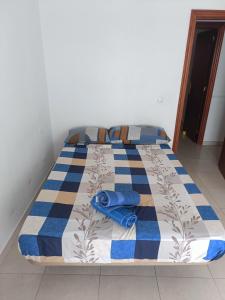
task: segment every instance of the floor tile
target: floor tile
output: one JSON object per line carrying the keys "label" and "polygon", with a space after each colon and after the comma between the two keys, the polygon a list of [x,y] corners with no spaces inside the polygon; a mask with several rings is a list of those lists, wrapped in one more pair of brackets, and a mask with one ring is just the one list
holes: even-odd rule
{"label": "floor tile", "polygon": [[190,176],[192,172],[193,174],[194,172],[193,167],[191,166],[195,165],[196,160],[192,160],[178,155],[177,156],[179,160],[188,172]]}
{"label": "floor tile", "polygon": [[224,278],[225,280],[225,254],[223,257],[218,260],[213,261],[208,264],[209,269],[214,279],[215,278]]}
{"label": "floor tile", "polygon": [[224,212],[225,210],[220,208],[216,205],[211,205],[216,213],[220,220],[223,224],[225,228],[225,216]]}
{"label": "floor tile", "polygon": [[204,195],[204,196],[208,198],[212,198],[208,188],[206,184],[203,181],[198,174],[194,174],[196,173],[192,174],[190,172],[190,175],[195,183],[196,183],[199,188]]}
{"label": "floor tile", "polygon": [[212,172],[199,172],[199,177],[200,175],[201,179],[206,186],[211,190],[212,189],[216,189],[214,190],[220,189],[221,194],[223,191],[223,195],[225,195],[225,181],[221,174],[218,172],[220,171],[216,172],[214,170],[213,174]]}
{"label": "floor tile", "polygon": [[156,278],[150,277],[145,277],[123,276],[101,276],[100,283],[99,300],[130,300],[160,300],[159,296]]}
{"label": "floor tile", "polygon": [[225,209],[220,209],[220,219],[221,219],[224,226],[225,226]]}
{"label": "floor tile", "polygon": [[179,278],[159,277],[158,281],[161,300],[195,300],[219,300],[220,298],[219,293],[213,279],[191,278]]}
{"label": "floor tile", "polygon": [[209,190],[213,198],[213,199],[217,205],[221,208],[224,208],[225,210],[225,180],[224,183],[224,188],[222,185],[219,189],[219,187],[215,189],[211,189]]}
{"label": "floor tile", "polygon": [[156,266],[156,273],[157,277],[190,277],[207,278],[211,278],[211,273],[210,273],[208,268],[206,265],[202,266],[200,265],[190,266],[186,265],[188,266]]}
{"label": "floor tile", "polygon": [[31,273],[36,274],[43,273],[44,271],[44,267],[37,264],[32,264],[19,254],[18,245],[17,247],[17,242],[15,242],[10,250],[8,254],[0,266],[0,273],[14,273],[19,274],[24,273],[22,274]]}
{"label": "floor tile", "polygon": [[211,204],[220,208],[225,208],[225,180],[221,174],[218,167],[218,162],[221,150],[221,146],[200,146],[192,142],[187,138],[182,138],[180,142],[180,146],[178,150],[178,157],[200,189],[210,203]]}
{"label": "floor tile", "polygon": [[221,296],[223,300],[225,300],[225,279],[215,279],[215,282]]}
{"label": "floor tile", "polygon": [[120,275],[139,276],[155,276],[155,270],[153,266],[105,266],[101,267],[101,275]]}
{"label": "floor tile", "polygon": [[206,145],[202,146],[197,144],[193,142],[187,137],[181,137],[181,138],[179,142],[178,153],[181,155],[185,156],[185,155],[193,159],[204,160],[218,160],[219,157],[222,149],[222,146],[216,145]]}
{"label": "floor tile", "polygon": [[75,299],[80,300],[80,299],[85,300],[98,300],[99,276],[75,275],[53,275],[45,274],[42,278],[41,284],[37,296],[37,300],[71,300]]}
{"label": "floor tile", "polygon": [[62,266],[58,266],[54,267],[46,267],[46,269],[45,273],[50,274],[72,274],[77,275],[75,274],[86,275],[100,275],[100,267],[98,266],[86,267],[72,266],[60,267]]}
{"label": "floor tile", "polygon": [[218,170],[218,168],[214,161],[210,161],[193,159],[189,158],[189,156],[188,155],[184,157],[181,155],[178,156],[178,157],[181,162],[189,172],[195,172],[196,174],[200,172],[210,172],[214,171],[217,172]]}
{"label": "floor tile", "polygon": [[0,274],[0,299],[3,300],[32,300],[34,299],[39,287],[41,279],[41,275],[35,274],[25,274]]}

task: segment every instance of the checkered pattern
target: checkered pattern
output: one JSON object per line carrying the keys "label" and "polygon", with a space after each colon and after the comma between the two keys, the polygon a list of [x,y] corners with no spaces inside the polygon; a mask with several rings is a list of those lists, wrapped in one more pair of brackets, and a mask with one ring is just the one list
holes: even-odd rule
{"label": "checkered pattern", "polygon": [[70,145],[85,144],[91,144],[95,143],[98,144],[102,144],[109,143],[109,140],[108,131],[106,128],[96,127],[77,127],[69,130],[69,132],[68,136],[65,141],[65,143]]}
{"label": "checkered pattern", "polygon": [[[162,262],[203,262],[216,259],[225,253],[225,231],[217,216],[206,200],[173,153],[167,144],[142,146],[134,145],[114,144],[112,145],[94,145],[71,147],[64,147],[40,193],[35,201],[19,235],[19,245],[21,254],[35,261],[45,261],[49,259],[53,262],[61,260],[66,263],[112,263],[117,262],[130,263],[142,260]],[[95,193],[102,189],[121,191],[129,191],[134,190],[140,194],[141,203],[136,209],[137,221],[136,225],[129,229],[125,229],[96,211],[90,205],[90,201]]]}
{"label": "checkered pattern", "polygon": [[116,127],[111,127],[109,131],[109,135],[110,141],[113,145],[114,143],[133,144],[137,145],[140,144],[165,144],[169,142],[170,140],[165,131],[163,128],[154,126],[120,126]]}

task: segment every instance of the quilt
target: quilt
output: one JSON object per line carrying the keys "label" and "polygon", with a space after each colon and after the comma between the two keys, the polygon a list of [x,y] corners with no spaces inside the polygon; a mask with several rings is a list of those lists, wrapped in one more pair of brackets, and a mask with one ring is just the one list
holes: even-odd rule
{"label": "quilt", "polygon": [[[225,231],[222,224],[216,214],[203,195],[167,144],[156,145],[91,144],[74,146],[65,145],[31,209],[19,234],[19,249],[22,255],[32,261],[72,264],[77,264],[144,263],[152,262],[161,263],[204,263],[221,257],[225,251]],[[139,193],[141,200],[140,205],[136,208],[137,222],[132,228],[128,229],[122,227],[97,211],[89,204],[96,191],[105,190],[117,191],[135,191]]]}

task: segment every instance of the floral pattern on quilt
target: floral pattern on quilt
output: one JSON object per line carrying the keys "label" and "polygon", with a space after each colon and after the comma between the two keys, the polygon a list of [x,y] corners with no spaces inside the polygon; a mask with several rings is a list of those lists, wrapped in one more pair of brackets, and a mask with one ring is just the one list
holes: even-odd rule
{"label": "floral pattern on quilt", "polygon": [[[24,224],[19,236],[19,245],[21,254],[35,261],[61,260],[65,263],[108,263],[156,262],[167,263],[197,263],[206,262],[217,258],[225,253],[225,230],[214,211],[174,154],[168,145],[126,145],[120,144],[106,145],[92,144],[87,146],[81,145],[74,147],[65,146],[37,198]],[[90,202],[95,193],[103,190],[128,191],[134,190],[140,194],[141,203],[135,210],[137,217],[137,223],[130,229],[123,228],[91,207]]]}

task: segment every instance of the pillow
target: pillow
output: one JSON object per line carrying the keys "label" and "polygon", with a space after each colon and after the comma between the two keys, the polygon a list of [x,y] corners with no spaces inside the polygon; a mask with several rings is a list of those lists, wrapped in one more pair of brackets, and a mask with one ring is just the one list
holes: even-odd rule
{"label": "pillow", "polygon": [[109,136],[111,144],[112,143],[134,144],[167,144],[170,140],[165,131],[163,128],[154,126],[120,126],[116,127],[111,127],[109,131]]}
{"label": "pillow", "polygon": [[105,144],[110,142],[108,134],[108,130],[106,128],[96,127],[81,127],[77,128],[73,128],[69,130],[69,132],[68,136],[65,141],[66,144],[74,144],[72,145],[81,144]]}

